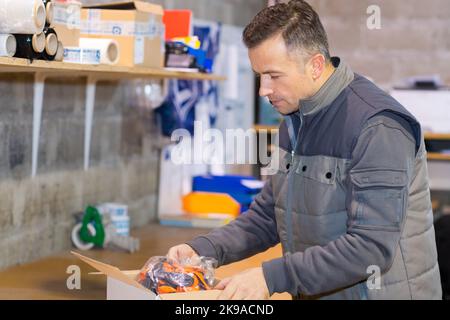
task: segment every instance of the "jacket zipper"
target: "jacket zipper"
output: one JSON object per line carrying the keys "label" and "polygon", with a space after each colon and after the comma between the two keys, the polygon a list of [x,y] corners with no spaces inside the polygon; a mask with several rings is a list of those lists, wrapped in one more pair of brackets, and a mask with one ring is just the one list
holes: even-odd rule
{"label": "jacket zipper", "polygon": [[293,233],[292,229],[293,225],[292,212],[293,183],[293,175],[292,170],[294,166],[295,152],[297,148],[301,131],[303,126],[303,114],[299,111],[300,124],[295,142],[291,140],[291,144],[293,148],[291,151],[291,159],[290,170],[288,170],[288,192],[286,201],[286,213],[285,220],[287,237],[288,247],[288,252],[292,253],[294,251],[293,240]]}

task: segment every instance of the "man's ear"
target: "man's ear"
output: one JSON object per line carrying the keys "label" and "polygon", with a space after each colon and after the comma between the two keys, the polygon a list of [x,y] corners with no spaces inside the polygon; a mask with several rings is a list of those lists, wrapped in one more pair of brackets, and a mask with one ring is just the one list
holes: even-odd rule
{"label": "man's ear", "polygon": [[326,60],[324,56],[322,54],[318,53],[311,57],[311,58],[309,62],[309,66],[312,78],[315,81],[319,79],[323,73],[325,69],[326,64]]}

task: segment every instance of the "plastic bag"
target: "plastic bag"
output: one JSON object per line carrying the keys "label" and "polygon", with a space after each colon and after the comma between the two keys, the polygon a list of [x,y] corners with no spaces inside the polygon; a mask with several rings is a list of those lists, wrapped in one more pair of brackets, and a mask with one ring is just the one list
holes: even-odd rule
{"label": "plastic bag", "polygon": [[215,276],[214,268],[217,264],[216,260],[212,258],[202,257],[198,257],[191,259],[187,259],[179,263],[168,259],[162,256],[156,256],[149,259],[139,273],[136,280],[142,285],[157,294],[198,291],[205,290],[211,290],[214,284]]}

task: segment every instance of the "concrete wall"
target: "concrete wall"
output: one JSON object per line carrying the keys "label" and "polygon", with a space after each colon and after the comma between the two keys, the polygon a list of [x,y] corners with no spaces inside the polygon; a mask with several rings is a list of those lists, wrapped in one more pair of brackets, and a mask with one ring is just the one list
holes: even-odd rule
{"label": "concrete wall", "polygon": [[[133,226],[139,226],[155,219],[158,179],[159,151],[157,147],[158,135],[153,123],[152,113],[145,109],[134,106],[127,98],[127,83],[101,82],[97,88],[91,151],[91,168],[87,171],[83,170],[85,100],[85,80],[67,78],[48,80],[46,84],[40,141],[39,162],[36,178],[31,178],[33,75],[13,75],[0,74],[0,269],[38,259],[71,248],[70,233],[74,220],[73,213],[83,210],[86,205],[109,201],[128,203]],[[260,9],[265,1],[233,0],[181,1],[166,1],[167,7],[185,7],[193,9],[195,17],[205,19],[216,19],[229,24],[244,24]]]}
{"label": "concrete wall", "polygon": [[[218,21],[226,24],[244,26],[250,21],[253,16],[267,4],[267,0],[149,0],[149,2],[162,5],[167,9],[188,9],[193,11],[194,18],[203,20]],[[112,2],[109,0],[82,0],[82,2],[86,4],[91,3],[98,4],[96,3]]]}
{"label": "concrete wall", "polygon": [[0,136],[2,140],[0,158],[0,268],[26,262],[70,248],[70,231],[75,221],[73,214],[83,210],[86,205],[109,201],[128,203],[133,226],[143,225],[155,218],[158,171],[158,151],[152,142],[157,135],[152,125],[151,113],[133,106],[125,101],[125,86],[118,83],[99,83],[97,90],[92,137],[91,169],[83,171],[84,129],[84,110],[85,82],[80,79],[70,79],[48,80],[46,84],[40,141],[39,163],[36,177],[31,179],[33,77],[22,75],[17,77],[5,76],[0,77]]}
{"label": "concrete wall", "polygon": [[[354,71],[372,77],[378,84],[387,89],[394,85],[403,78],[418,75],[440,74],[446,83],[450,85],[450,1],[446,0],[351,0],[309,0],[308,2],[317,10],[329,35],[332,54],[341,56],[350,64]],[[378,5],[381,11],[381,29],[369,30],[367,26],[367,8],[371,5]]]}

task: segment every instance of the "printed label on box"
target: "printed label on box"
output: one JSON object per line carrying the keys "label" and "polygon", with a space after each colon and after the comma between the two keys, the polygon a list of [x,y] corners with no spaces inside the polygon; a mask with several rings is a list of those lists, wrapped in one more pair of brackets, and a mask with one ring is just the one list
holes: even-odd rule
{"label": "printed label on box", "polygon": [[60,24],[64,25],[70,29],[81,29],[81,15],[80,6],[76,5],[70,4],[66,6],[62,6],[55,4],[53,10],[53,22],[56,24]]}
{"label": "printed label on box", "polygon": [[113,21],[103,21],[95,19],[91,19],[87,20],[83,20],[81,23],[81,29],[82,33],[87,34],[109,35],[120,36],[143,36],[153,39],[161,33],[159,23],[157,25],[152,19],[149,23],[139,22]]}
{"label": "printed label on box", "polygon": [[142,36],[138,36],[135,38],[135,42],[134,63],[137,64],[142,64],[144,61],[144,37]]}

